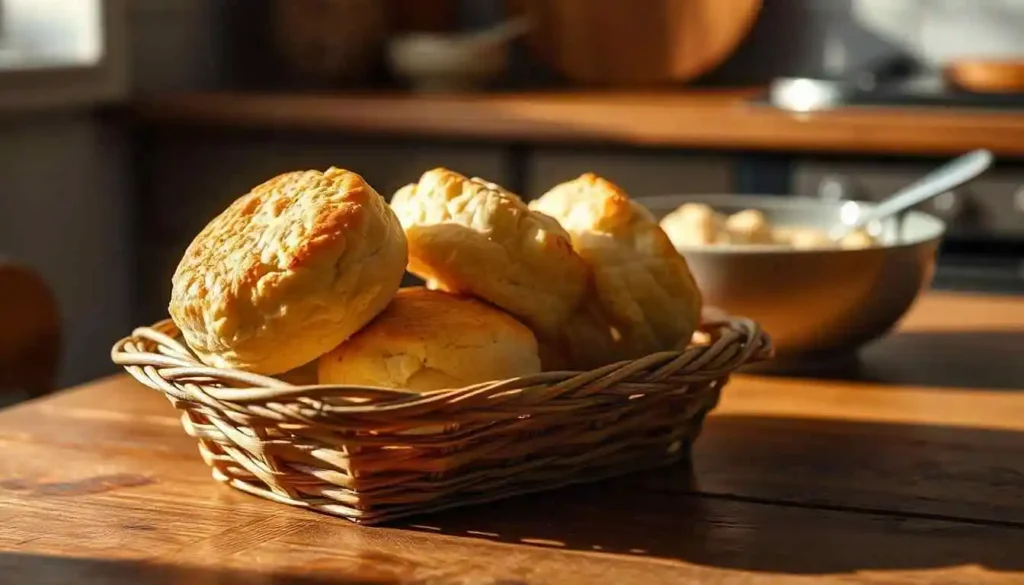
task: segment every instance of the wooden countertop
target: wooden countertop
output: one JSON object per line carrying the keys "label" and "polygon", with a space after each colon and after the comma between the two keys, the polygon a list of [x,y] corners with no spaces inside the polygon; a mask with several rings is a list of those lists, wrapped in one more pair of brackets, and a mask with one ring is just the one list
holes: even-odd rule
{"label": "wooden countertop", "polygon": [[673,93],[545,93],[430,96],[371,94],[305,95],[234,93],[202,93],[164,96],[143,101],[133,108],[138,120],[148,124],[338,132],[395,136],[417,136],[539,143],[602,143],[706,149],[869,153],[901,155],[949,155],[984,146],[1003,156],[1024,156],[1024,112],[965,110],[949,108],[852,108],[808,114],[795,114],[748,102],[753,90],[691,91]]}
{"label": "wooden countertop", "polygon": [[369,528],[258,499],[215,483],[164,398],[124,376],[110,378],[0,412],[0,575],[17,585],[125,583],[133,584],[212,583],[598,584],[765,583],[1018,583],[1024,580],[1024,371],[1024,299],[937,294],[924,296],[896,335],[868,350],[856,379],[846,381],[735,376],[696,444],[693,465],[666,468],[615,480],[436,514],[388,527]]}

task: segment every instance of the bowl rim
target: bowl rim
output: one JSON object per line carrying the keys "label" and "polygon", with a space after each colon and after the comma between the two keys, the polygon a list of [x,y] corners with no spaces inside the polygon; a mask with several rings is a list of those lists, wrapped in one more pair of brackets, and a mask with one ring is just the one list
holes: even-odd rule
{"label": "bowl rim", "polygon": [[[649,210],[670,212],[685,203],[704,203],[715,207],[711,200],[720,205],[759,209],[805,209],[810,206],[827,209],[850,202],[870,208],[875,207],[878,203],[856,199],[844,199],[833,202],[810,196],[798,195],[760,194],[692,193],[688,194],[662,194],[636,197],[636,201]],[[882,250],[911,249],[939,242],[946,236],[947,222],[932,214],[918,210],[910,210],[908,216],[931,224],[934,234],[898,242],[858,248],[815,248],[799,249],[780,244],[746,244],[742,245],[716,244],[683,246],[674,245],[679,252],[687,254],[701,253],[716,254],[759,254],[763,255],[854,254]]]}

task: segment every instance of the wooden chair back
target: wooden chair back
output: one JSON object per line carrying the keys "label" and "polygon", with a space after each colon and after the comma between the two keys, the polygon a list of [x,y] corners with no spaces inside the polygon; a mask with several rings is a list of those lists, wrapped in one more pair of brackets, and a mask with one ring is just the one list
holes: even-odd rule
{"label": "wooden chair back", "polygon": [[0,259],[0,403],[7,403],[20,397],[36,397],[52,391],[56,383],[58,365],[61,348],[61,325],[58,305],[52,290],[38,273],[28,267]]}

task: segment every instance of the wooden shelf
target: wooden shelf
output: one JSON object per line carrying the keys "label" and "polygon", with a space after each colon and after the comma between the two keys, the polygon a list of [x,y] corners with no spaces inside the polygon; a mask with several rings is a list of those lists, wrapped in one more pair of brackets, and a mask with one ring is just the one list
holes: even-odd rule
{"label": "wooden shelf", "polygon": [[137,104],[133,111],[141,122],[154,125],[195,125],[230,128],[277,129],[396,136],[419,136],[534,143],[600,143],[706,149],[864,153],[911,155],[948,155],[984,146],[1003,156],[1024,156],[1024,113],[940,108],[853,108],[807,114],[790,113],[749,102],[755,90],[661,93],[550,93],[419,96],[403,94],[353,94],[321,95],[234,93],[194,93],[153,98]]}

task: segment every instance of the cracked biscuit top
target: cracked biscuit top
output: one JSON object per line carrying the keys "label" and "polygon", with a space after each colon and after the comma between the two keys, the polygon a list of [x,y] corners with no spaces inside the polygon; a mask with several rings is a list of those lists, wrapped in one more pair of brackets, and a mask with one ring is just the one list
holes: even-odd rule
{"label": "cracked biscuit top", "polygon": [[580,307],[563,331],[561,350],[574,368],[588,369],[623,360],[636,359],[655,352],[685,348],[699,324],[702,296],[683,256],[678,253],[650,211],[632,199],[619,186],[590,173],[556,186],[530,205],[531,209],[555,217],[571,235],[573,247],[590,268],[592,279]]}
{"label": "cracked biscuit top", "polygon": [[381,196],[356,173],[333,167],[323,172],[313,170],[284,173],[250,190],[209,223],[189,245],[173,276],[169,313],[189,346],[205,364],[216,367],[233,368],[264,374],[278,374],[313,361],[346,339],[383,310],[399,288],[407,259],[406,240],[397,218]]}
{"label": "cracked biscuit top", "polygon": [[424,279],[430,288],[475,296],[501,308],[531,327],[538,336],[555,336],[574,311],[586,286],[587,269],[583,261],[573,250],[569,235],[554,219],[530,210],[520,198],[497,185],[477,178],[469,178],[446,169],[440,168],[425,172],[418,182],[401,188],[390,203],[399,217],[409,243],[410,271]]}

